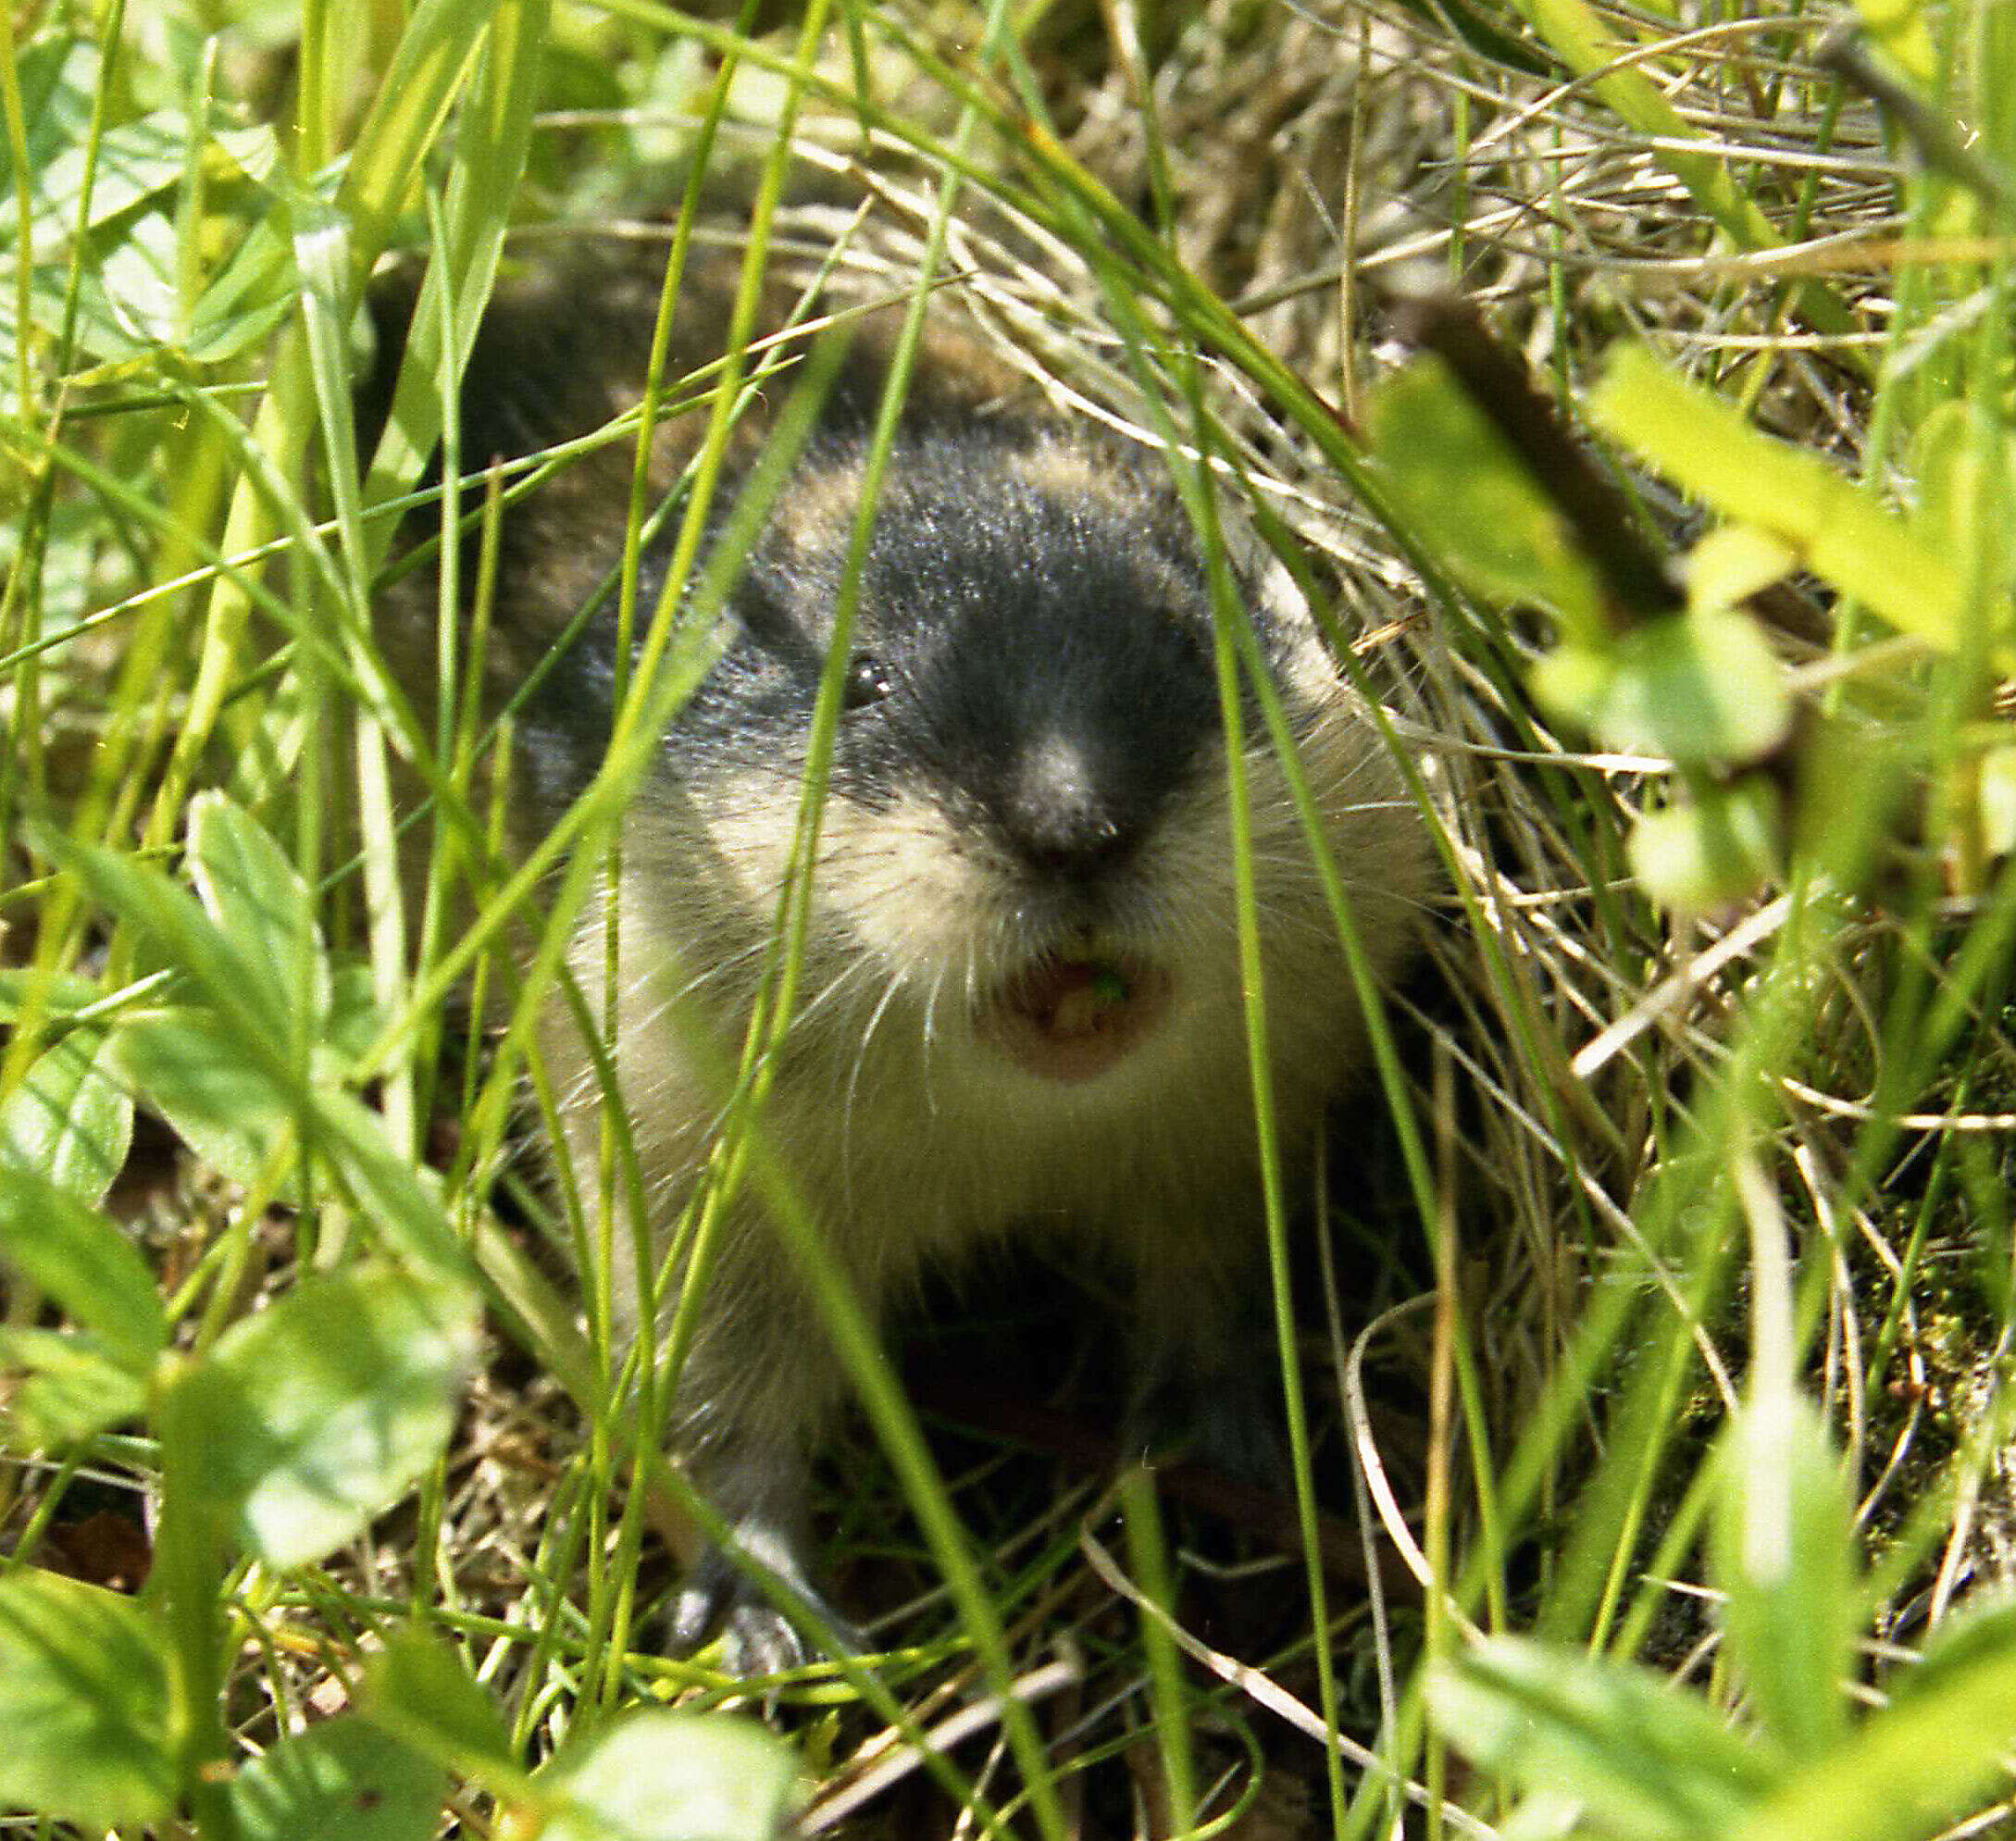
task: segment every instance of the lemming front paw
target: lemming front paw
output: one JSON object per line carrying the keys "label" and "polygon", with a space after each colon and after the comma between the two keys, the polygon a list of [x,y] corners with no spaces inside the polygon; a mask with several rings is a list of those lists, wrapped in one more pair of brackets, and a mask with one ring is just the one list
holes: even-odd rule
{"label": "lemming front paw", "polygon": [[670,1642],[675,1652],[684,1654],[696,1649],[717,1627],[723,1639],[723,1666],[727,1672],[743,1680],[770,1675],[841,1653],[858,1653],[867,1647],[861,1631],[810,1584],[801,1561],[770,1527],[744,1524],[737,1530],[738,1546],[781,1577],[797,1593],[831,1639],[830,1644],[810,1634],[766,1597],[761,1585],[733,1563],[720,1549],[709,1545],[675,1600],[670,1622]]}

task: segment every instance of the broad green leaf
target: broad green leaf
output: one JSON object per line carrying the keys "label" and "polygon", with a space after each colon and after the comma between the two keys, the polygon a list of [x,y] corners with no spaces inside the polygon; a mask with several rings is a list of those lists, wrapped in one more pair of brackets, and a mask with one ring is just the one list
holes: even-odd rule
{"label": "broad green leaf", "polygon": [[1798,735],[1795,802],[1786,816],[1787,855],[1847,892],[1859,893],[1896,861],[1897,840],[1912,829],[1907,814],[1917,811],[1923,786],[1923,763],[1919,740],[1905,728],[1876,721],[1845,706],[1839,713],[1816,718]]}
{"label": "broad green leaf", "polygon": [[47,827],[39,828],[37,840],[56,860],[80,876],[98,901],[156,942],[168,964],[193,979],[221,1015],[230,1019],[249,1049],[264,1046],[264,1060],[277,1071],[285,1065],[280,1048],[273,1036],[280,1020],[265,999],[268,982],[259,976],[243,951],[205,912],[193,897],[155,866],[106,848],[79,842]]}
{"label": "broad green leaf", "polygon": [[294,289],[291,244],[269,215],[250,228],[223,267],[206,283],[191,310],[186,355],[194,364],[217,364],[240,354],[266,337],[292,309]]}
{"label": "broad green leaf", "polygon": [[[263,1181],[276,1151],[300,1121],[284,1094],[246,1050],[243,1033],[205,1011],[176,1008],[138,1015],[121,1024],[112,1038],[112,1058],[140,1097],[163,1116],[186,1144],[219,1173],[249,1189]],[[290,1171],[275,1192],[282,1200],[298,1197],[298,1186]]]}
{"label": "broad green leaf", "polygon": [[37,1172],[81,1202],[95,1206],[122,1169],[131,1142],[133,1106],[129,1090],[109,1070],[105,1031],[80,1027],[65,1036],[32,1063],[20,1086],[0,1106],[0,1165]]}
{"label": "broad green leaf", "polygon": [[[99,140],[90,197],[91,225],[105,225],[145,198],[172,191],[186,178],[187,118],[179,108],[159,111],[105,131]],[[45,252],[54,241],[76,232],[85,174],[89,137],[82,136],[42,165],[35,173],[35,245]]]}
{"label": "broad green leaf", "polygon": [[1915,84],[1929,85],[1937,81],[1940,56],[1928,19],[1928,9],[1918,0],[1855,0],[1862,28],[1892,56]]}
{"label": "broad green leaf", "polygon": [[439,1766],[386,1732],[348,1714],[321,1723],[276,1743],[234,1776],[230,1797],[241,1841],[428,1841],[437,1831],[451,1785]]}
{"label": "broad green leaf", "polygon": [[98,256],[93,267],[95,280],[120,334],[143,348],[169,347],[180,333],[182,312],[177,275],[179,235],[173,221],[156,211],[141,214]]}
{"label": "broad green leaf", "polygon": [[176,1781],[167,1745],[168,1702],[167,1673],[156,1628],[130,1598],[31,1567],[0,1580],[0,1805],[103,1829],[117,1824],[146,1825],[168,1815]]}
{"label": "broad green leaf", "polygon": [[[304,1124],[315,1147],[327,1150],[355,1198],[394,1246],[434,1267],[463,1275],[471,1270],[467,1253],[449,1229],[439,1202],[415,1175],[410,1160],[388,1145],[381,1123],[350,1095],[309,1088],[273,1036],[278,1021],[245,955],[192,897],[158,871],[44,828],[38,835],[44,848],[79,874],[106,907],[128,919],[158,944],[168,962],[195,980],[214,1006],[215,1017],[189,1009],[123,1024],[117,1053],[132,1080],[207,1155],[236,1156],[238,1170],[261,1166],[287,1123]],[[207,1148],[195,1135],[209,1133]]]}
{"label": "broad green leaf", "polygon": [[2012,538],[2007,515],[1999,510],[2005,482],[2016,478],[2016,440],[1995,407],[1985,402],[1951,398],[1928,414],[1912,444],[1912,475],[1918,485],[1916,525],[1921,534],[1957,555],[1980,558],[1977,564],[1991,578],[2007,579]]}
{"label": "broad green leaf", "polygon": [[[116,1036],[116,1059],[138,1093],[164,1115],[180,1137],[220,1172],[249,1187],[261,1180],[287,1132],[305,1127],[309,1149],[328,1162],[385,1245],[431,1270],[460,1278],[474,1274],[468,1254],[446,1217],[434,1179],[390,1145],[382,1119],[351,1094],[324,1089],[304,1099],[298,1113],[288,1090],[259,1064],[237,1026],[199,1010],[157,1011],[122,1023]],[[277,1191],[284,1199],[298,1192],[291,1177]],[[334,1052],[326,1052],[318,1071],[329,1075]]]}
{"label": "broad green leaf", "polygon": [[451,1225],[440,1197],[440,1180],[435,1172],[419,1168],[389,1142],[383,1119],[349,1093],[335,1091],[317,1095],[312,1113],[318,1143],[357,1206],[386,1246],[425,1268],[460,1283],[473,1282],[476,1269],[468,1250]]}
{"label": "broad green leaf", "polygon": [[[144,379],[147,389],[174,384],[186,367],[214,365],[245,351],[287,317],[292,300],[275,295],[273,287],[235,306],[207,292],[199,297],[178,351],[164,355],[162,342],[173,337],[180,324],[180,298],[170,301],[167,283],[173,270],[163,263],[173,230],[167,218],[152,214],[131,241],[83,270],[78,279],[75,343],[77,353],[94,362],[73,372],[73,382],[102,386],[128,377]],[[67,266],[38,264],[31,280],[31,322],[44,328],[63,322],[69,280]],[[17,303],[11,288],[0,288],[0,336],[17,338]],[[176,375],[161,376],[166,355]]]}
{"label": "broad green leaf", "polygon": [[1746,1822],[1727,1831],[1731,1841],[1921,1841],[2009,1792],[2008,1759],[2016,1752],[2016,1648],[2006,1606],[1997,1606],[1975,1630],[1964,1627],[1923,1683],[1900,1695],[1890,1708],[1859,1722],[1833,1749],[1811,1760]]}
{"label": "broad green leaf", "polygon": [[316,1045],[317,1082],[331,1084],[351,1072],[387,1026],[386,1014],[379,1002],[370,964],[354,960],[333,964],[331,971],[330,1006]]}
{"label": "broad green leaf", "polygon": [[[94,264],[81,274],[77,289],[73,350],[80,359],[95,363],[81,364],[72,381],[94,385],[113,380],[122,375],[151,367],[157,350],[153,341],[142,335],[120,310]],[[63,324],[68,282],[67,267],[38,264],[31,280],[31,324],[40,328]],[[12,287],[0,288],[0,335],[11,342],[19,337],[17,302]]]}
{"label": "broad green leaf", "polygon": [[168,1332],[156,1282],[137,1250],[114,1223],[44,1176],[25,1169],[0,1167],[0,1258],[19,1270],[76,1324],[97,1334],[105,1352],[134,1374],[144,1373],[166,1345]]}
{"label": "broad green leaf", "polygon": [[1782,799],[1769,779],[1753,775],[1731,785],[1702,788],[1691,799],[1639,817],[1625,843],[1631,870],[1655,902],[1686,914],[1702,914],[1747,897],[1777,874],[1781,858]]}
{"label": "broad green leaf", "polygon": [[1528,1794],[1495,1829],[1497,1841],[1568,1841],[1568,1837],[1588,1835],[1583,1824],[1585,1810],[1581,1798],[1563,1793],[1540,1791]]}
{"label": "broad green leaf", "polygon": [[1785,578],[1796,568],[1798,558],[1781,540],[1751,525],[1733,523],[1710,531],[1696,543],[1686,559],[1685,573],[1689,610],[1697,613],[1732,610],[1751,595]]}
{"label": "broad green leaf", "polygon": [[1949,1682],[1969,1678],[1984,1667],[1997,1666],[2016,1656],[2016,1600],[2000,1588],[1985,1590],[1981,1602],[1970,1602],[1940,1624],[1931,1635],[1916,1661],[1891,1670],[1884,1684],[1896,1706],[1921,1695],[1943,1692]]}
{"label": "broad green leaf", "polygon": [[[31,174],[39,173],[66,148],[81,143],[88,131],[99,68],[98,47],[89,36],[65,37],[53,33],[17,48],[18,76],[25,119],[28,165]],[[14,186],[14,165],[7,138],[0,135],[0,175],[11,202]]]}
{"label": "broad green leaf", "polygon": [[1525,1791],[1578,1797],[1586,1803],[1596,1831],[1628,1841],[1699,1841],[1726,1835],[1773,1776],[1767,1757],[1731,1730],[1705,1701],[1636,1667],[1522,1639],[1496,1638],[1476,1646],[1430,1675],[1428,1693],[1430,1711],[1442,1735],[1482,1769],[1505,1775]]}
{"label": "broad green leaf", "polygon": [[[143,201],[169,194],[186,181],[192,121],[183,109],[169,106],[107,129],[100,136],[91,169],[90,228],[107,227]],[[90,86],[95,82],[97,59],[71,53],[45,103],[71,120],[71,131],[62,137],[30,135],[34,245],[40,255],[78,231],[89,148]],[[279,168],[279,142],[269,124],[215,130],[202,149],[207,165],[263,181]],[[31,109],[29,121],[40,127]],[[0,156],[0,168],[12,165]]]}
{"label": "broad green leaf", "polygon": [[32,998],[43,1014],[64,1015],[95,1002],[108,994],[97,981],[69,974],[47,977],[29,968],[0,968],[0,1020],[14,1022],[24,1013]]}
{"label": "broad green leaf", "polygon": [[1564,644],[1537,662],[1532,674],[1533,694],[1550,713],[1579,725],[1614,749],[1657,753],[1682,763],[1744,764],[1766,754],[1786,738],[1794,710],[1783,669],[1752,620],[1737,612],[1710,610],[1646,620],[1600,649]]}
{"label": "broad green leaf", "polygon": [[162,1413],[162,1438],[173,1485],[193,1492],[246,1550],[279,1567],[318,1560],[399,1497],[437,1457],[451,1433],[460,1395],[479,1349],[479,1321],[472,1293],[381,1266],[306,1279],[270,1309],[227,1330],[207,1360],[182,1375],[167,1392]]}
{"label": "broad green leaf", "polygon": [[29,1371],[12,1398],[6,1417],[0,1422],[10,1446],[28,1450],[66,1450],[110,1427],[140,1417],[146,1404],[144,1379],[103,1353],[100,1344],[87,1334],[0,1325],[0,1363]]}
{"label": "broad green leaf", "polygon": [[280,1014],[305,1011],[318,1020],[330,1007],[330,976],[310,891],[292,864],[255,819],[219,792],[199,794],[192,803],[189,823],[189,868],[205,910],[268,984],[267,999]]}
{"label": "broad green leaf", "polygon": [[1720,1457],[1720,1487],[1711,1549],[1713,1582],[1724,1592],[1723,1617],[1730,1660],[1741,1675],[1756,1715],[1788,1757],[1806,1760],[1834,1747],[1847,1728],[1846,1689],[1860,1609],[1852,1562],[1851,1505],[1824,1425],[1814,1410],[1786,1388],[1761,1394],[1738,1412]]}
{"label": "broad green leaf", "polygon": [[281,170],[281,156],[278,135],[270,123],[256,122],[242,127],[214,128],[209,144],[218,155],[249,179],[263,183]]}
{"label": "broad green leaf", "polygon": [[[1676,378],[1643,347],[1623,345],[1611,355],[1604,379],[1587,400],[1594,424],[1634,450],[1705,504],[1774,535],[1817,575],[1868,606],[1892,626],[1943,650],[1957,647],[1970,606],[1965,578],[1955,555],[1926,540],[1819,455],[1763,435],[1723,398]],[[2010,610],[2005,594],[1988,611],[2004,669],[2016,658],[2010,645]]]}
{"label": "broad green leaf", "polygon": [[1374,448],[1412,518],[1465,581],[1485,595],[1547,607],[1561,618],[1571,639],[1594,644],[1606,631],[1601,584],[1567,524],[1512,450],[1437,360],[1420,359],[1380,384],[1368,411]]}
{"label": "broad green leaf", "polygon": [[793,1799],[797,1773],[795,1757],[782,1742],[758,1725],[725,1715],[652,1710],[635,1714],[564,1751],[551,1771],[537,1780],[541,1790],[560,1799],[539,1831],[542,1841],[777,1841]]}
{"label": "broad green leaf", "polygon": [[410,15],[388,70],[356,134],[337,200],[343,214],[358,227],[354,250],[360,279],[388,243],[398,214],[407,208],[429,151],[440,143],[440,130],[465,82],[476,51],[499,8],[496,0],[422,0]]}
{"label": "broad green leaf", "polygon": [[383,1653],[371,1661],[358,1700],[363,1715],[459,1774],[479,1782],[498,1795],[524,1793],[524,1780],[501,1715],[493,1701],[447,1645],[411,1627],[389,1635]]}

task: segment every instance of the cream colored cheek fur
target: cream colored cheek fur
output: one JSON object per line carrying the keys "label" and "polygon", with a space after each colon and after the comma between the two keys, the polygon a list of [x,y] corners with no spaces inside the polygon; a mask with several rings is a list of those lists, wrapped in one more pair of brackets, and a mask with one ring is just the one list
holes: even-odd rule
{"label": "cream colored cheek fur", "polygon": [[[878,1033],[909,1036],[941,1060],[966,1047],[996,1074],[991,1050],[970,1042],[970,1020],[978,1008],[1037,957],[1078,944],[1031,915],[1018,890],[1019,868],[976,827],[963,826],[934,800],[911,792],[877,810],[831,797],[824,816],[810,954],[801,993],[815,1028],[821,1009],[858,1018],[866,1005]],[[1173,1027],[1225,1019],[1202,1014],[1237,988],[1235,879],[1229,794],[1222,765],[1204,762],[1114,889],[1112,923],[1096,946],[1153,958],[1178,979]],[[1370,726],[1356,712],[1311,639],[1292,670],[1289,700],[1322,712],[1306,728],[1300,758],[1347,889],[1357,887],[1378,964],[1397,959],[1408,930],[1402,898],[1412,891],[1413,827],[1395,805],[1399,786]],[[1265,952],[1293,991],[1296,1007],[1330,1011],[1310,983],[1343,985],[1342,965],[1320,883],[1281,765],[1263,741],[1248,753],[1256,877]],[[792,783],[782,774],[747,777],[716,802],[706,827],[717,862],[733,866],[744,912],[772,913],[786,864]]]}

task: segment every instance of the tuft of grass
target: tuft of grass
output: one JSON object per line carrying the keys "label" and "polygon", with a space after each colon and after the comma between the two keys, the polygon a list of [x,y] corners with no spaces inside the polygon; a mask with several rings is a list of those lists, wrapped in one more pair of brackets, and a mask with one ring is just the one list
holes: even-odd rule
{"label": "tuft of grass", "polygon": [[[145,11],[36,9],[0,52],[10,231],[0,293],[0,1254],[8,1274],[0,1491],[0,1804],[63,1822],[243,1835],[531,1831],[583,1835],[890,1828],[890,1785],[927,1771],[932,1832],[1370,1833],[1932,1837],[2007,1815],[2012,1634],[1990,1590],[2009,1542],[2012,864],[2010,285],[2016,238],[2016,19],[1988,0],[1868,10],[1863,35],[1761,6],[1699,21],[1573,0],[1324,7],[1209,0],[1158,15],[854,0],[731,22],[644,4],[428,1],[411,13],[218,6],[206,37]],[[637,603],[636,548],[610,591],[679,671],[639,671],[605,772],[533,863],[499,859],[505,757],[456,691],[417,710],[373,638],[371,609],[400,516],[494,522],[532,473],[416,491],[429,447],[458,453],[451,384],[500,267],[570,224],[673,209],[675,272],[703,238],[788,273],[952,315],[1066,406],[1166,447],[1206,540],[1235,516],[1279,548],[1401,749],[1447,869],[1427,972],[1385,1000],[1378,1070],[1330,1151],[1312,1275],[1275,1171],[1269,1208],[1297,1481],[1292,1561],[1217,1564],[1170,1493],[1058,1474],[1000,1434],[924,1434],[865,1325],[828,1300],[876,1442],[830,1506],[836,1561],[884,1583],[886,1656],[768,1685],[785,1738],[712,1714],[749,1697],[710,1666],[653,1652],[653,1496],[709,1516],[643,1437],[678,1353],[625,1371],[603,1280],[574,1308],[527,1243],[572,1241],[606,1275],[616,1196],[638,1178],[618,1115],[602,1164],[547,1190],[516,1152],[547,1090],[530,1026],[657,730],[706,660],[698,508],[675,569],[697,625]],[[359,456],[350,399],[359,286],[388,249],[429,263],[386,442]],[[709,415],[696,506],[746,392],[818,357],[739,356],[662,393]],[[790,1013],[790,916],[744,1085]],[[759,520],[791,455],[791,413],[737,516]],[[1430,337],[1446,291],[1475,307],[1480,344]],[[766,1180],[757,1140],[729,1133],[721,1180]],[[1364,1562],[1348,1583],[1335,1524],[1356,1498]]]}

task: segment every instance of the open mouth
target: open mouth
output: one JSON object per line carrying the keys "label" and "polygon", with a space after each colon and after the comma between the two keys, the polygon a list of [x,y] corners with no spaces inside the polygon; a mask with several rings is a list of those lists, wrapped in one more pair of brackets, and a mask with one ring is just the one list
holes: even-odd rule
{"label": "open mouth", "polygon": [[1174,984],[1165,969],[1130,955],[1074,957],[1055,954],[1044,957],[1008,983],[978,1015],[977,1029],[1027,1072],[1048,1080],[1071,1083],[1093,1078],[1121,1062],[1159,1026],[1168,1007]]}

